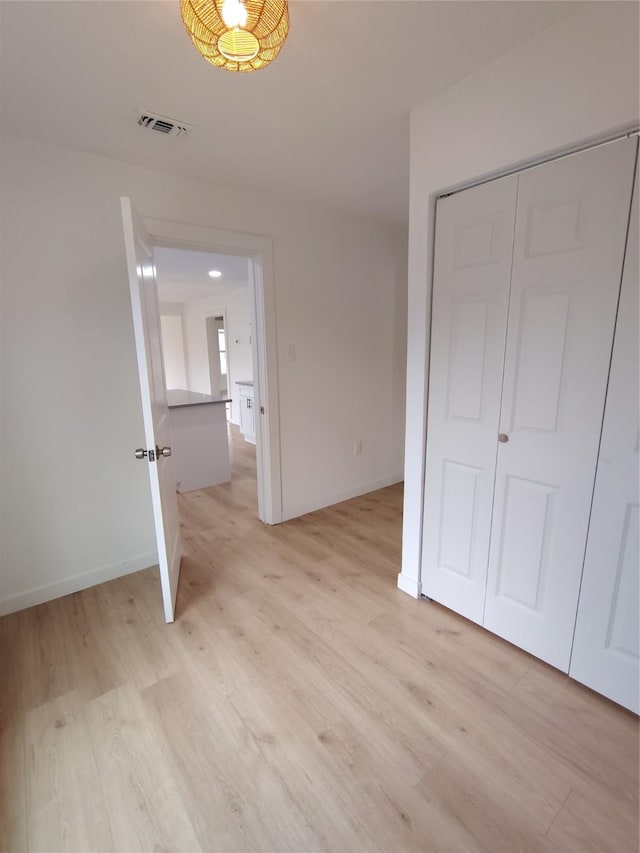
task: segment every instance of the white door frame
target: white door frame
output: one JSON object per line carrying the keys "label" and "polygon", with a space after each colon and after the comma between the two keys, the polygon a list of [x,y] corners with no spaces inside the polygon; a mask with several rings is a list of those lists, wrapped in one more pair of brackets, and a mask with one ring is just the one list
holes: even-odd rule
{"label": "white door frame", "polygon": [[[217,316],[222,318],[223,328],[226,335],[227,327],[227,313],[226,309],[222,309],[221,311],[208,315],[205,319],[208,358],[210,377],[210,386],[211,384],[211,341],[209,335],[209,321],[214,320]],[[228,357],[228,348],[227,350],[227,391],[230,392],[230,385],[228,367],[229,360]],[[214,354],[219,357],[218,342],[216,339],[215,344],[215,350]],[[211,393],[214,393],[212,385]],[[216,395],[220,393],[219,389],[216,393]],[[222,375],[220,371],[220,376]]]}
{"label": "white door frame", "polygon": [[259,519],[268,524],[276,524],[282,521],[282,496],[276,325],[275,300],[275,282],[273,268],[273,247],[271,238],[203,226],[144,217],[143,221],[154,245],[177,249],[186,249],[245,256],[250,260],[249,291],[253,334],[252,349],[256,411],[257,486]]}

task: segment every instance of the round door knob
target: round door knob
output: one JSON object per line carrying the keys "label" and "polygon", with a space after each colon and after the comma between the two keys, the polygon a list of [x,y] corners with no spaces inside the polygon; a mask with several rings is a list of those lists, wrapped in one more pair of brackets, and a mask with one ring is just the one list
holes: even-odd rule
{"label": "round door knob", "polygon": [[147,455],[147,450],[143,448],[139,448],[134,451],[134,455],[136,459],[144,459]]}
{"label": "round door knob", "polygon": [[507,443],[509,441],[509,437],[507,434],[501,433],[498,437],[499,442],[503,443]]}
{"label": "round door knob", "polygon": [[172,454],[172,449],[169,447],[164,447],[162,448],[156,447],[156,456],[159,457],[161,456],[166,457],[170,457]]}

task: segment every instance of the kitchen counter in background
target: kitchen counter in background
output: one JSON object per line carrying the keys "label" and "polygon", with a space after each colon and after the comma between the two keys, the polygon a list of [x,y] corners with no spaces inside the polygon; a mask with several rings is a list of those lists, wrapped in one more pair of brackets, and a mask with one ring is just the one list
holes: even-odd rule
{"label": "kitchen counter in background", "polygon": [[167,401],[170,409],[175,408],[199,405],[225,403],[231,402],[231,398],[227,396],[214,396],[197,392],[194,392],[182,389],[171,389],[166,392]]}
{"label": "kitchen counter in background", "polygon": [[176,488],[178,492],[186,492],[209,487],[230,481],[230,465],[225,404],[231,400],[228,396],[216,396],[180,389],[173,389],[166,392],[171,422],[172,448],[176,471]]}

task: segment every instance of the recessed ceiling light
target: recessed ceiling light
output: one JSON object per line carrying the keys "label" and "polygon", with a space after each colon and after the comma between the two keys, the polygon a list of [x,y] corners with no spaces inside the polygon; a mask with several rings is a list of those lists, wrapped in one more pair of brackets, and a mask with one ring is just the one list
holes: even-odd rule
{"label": "recessed ceiling light", "polygon": [[218,278],[222,276],[222,272],[218,270],[210,270],[208,274],[210,277],[214,278]]}

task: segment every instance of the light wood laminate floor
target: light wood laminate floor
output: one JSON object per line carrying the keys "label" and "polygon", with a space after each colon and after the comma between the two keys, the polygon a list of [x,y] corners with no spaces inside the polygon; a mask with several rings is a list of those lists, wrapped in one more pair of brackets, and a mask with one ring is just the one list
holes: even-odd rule
{"label": "light wood laminate floor", "polygon": [[256,520],[254,449],[233,434],[233,483],[179,497],[185,549],[175,625],[163,624],[157,570],[148,570],[0,619],[2,709],[0,847],[4,851],[421,851],[561,851],[565,853],[624,853],[638,850],[638,725],[635,717],[476,626],[434,604],[413,600],[395,589],[400,553],[402,488],[390,487],[269,529]]}

